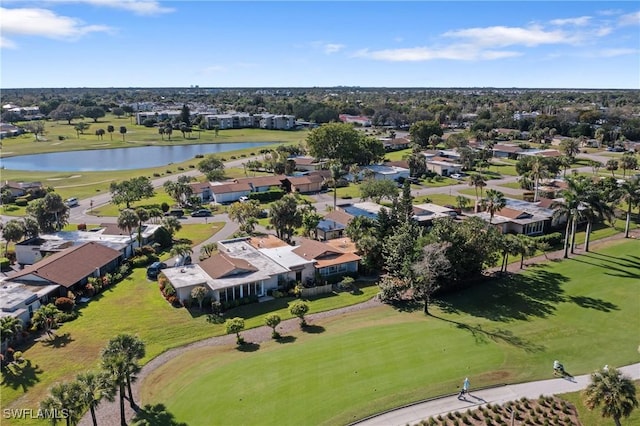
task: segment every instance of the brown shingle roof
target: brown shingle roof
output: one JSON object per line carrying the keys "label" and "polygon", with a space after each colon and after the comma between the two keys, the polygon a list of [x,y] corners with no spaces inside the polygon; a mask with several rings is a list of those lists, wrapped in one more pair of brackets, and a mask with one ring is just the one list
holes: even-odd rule
{"label": "brown shingle roof", "polygon": [[252,185],[255,189],[256,187],[275,186],[280,186],[287,177],[284,175],[273,175],[271,176],[265,176],[253,177],[237,179],[236,181],[238,184],[242,183],[246,183]]}
{"label": "brown shingle roof", "polygon": [[324,178],[322,176],[315,174],[306,175],[297,177],[290,176],[286,179],[293,185],[302,185],[306,184],[319,183],[323,182]]}
{"label": "brown shingle roof", "polygon": [[353,219],[355,217],[343,211],[339,210],[333,210],[325,215],[324,218],[328,220],[332,220],[338,223],[347,226]]}
{"label": "brown shingle roof", "polygon": [[292,251],[307,260],[317,260],[323,256],[336,255],[342,254],[342,251],[326,244],[318,241],[302,238],[299,246]]}
{"label": "brown shingle roof", "polygon": [[89,242],[54,254],[45,258],[33,265],[24,268],[23,270],[12,276],[12,280],[18,281],[23,277],[30,275],[34,275],[42,279],[68,288],[85,278],[92,275],[96,269],[102,267],[121,256],[120,252],[95,242]]}
{"label": "brown shingle roof", "polygon": [[234,258],[222,253],[218,253],[210,257],[201,261],[199,265],[208,275],[215,279],[219,279],[234,273],[236,274],[241,273],[254,272],[258,270],[258,269],[247,261],[246,260]]}
{"label": "brown shingle roof", "polygon": [[211,185],[211,189],[212,193],[217,194],[222,194],[227,193],[238,192],[251,191],[251,186],[247,183],[230,183],[226,184],[216,185]]}
{"label": "brown shingle roof", "polygon": [[521,152],[524,150],[520,147],[515,145],[513,145],[495,144],[492,150],[495,151],[499,151],[513,153]]}
{"label": "brown shingle roof", "polygon": [[405,160],[400,160],[398,161],[390,161],[384,162],[383,166],[393,166],[405,168],[409,168],[408,162]]}
{"label": "brown shingle roof", "polygon": [[521,211],[505,207],[496,212],[496,216],[497,215],[511,219],[515,219],[522,218],[523,215],[527,217],[531,216],[532,215],[523,211]]}
{"label": "brown shingle roof", "polygon": [[[102,223],[104,224],[100,224],[100,228],[104,228],[103,235],[123,235],[127,236],[129,235],[126,230],[124,230],[120,229],[116,223]],[[137,226],[133,231],[134,233],[137,229]]]}
{"label": "brown shingle roof", "polygon": [[209,182],[199,182],[195,183],[190,183],[189,185],[191,188],[194,194],[199,194],[203,192],[203,191],[211,186]]}
{"label": "brown shingle roof", "polygon": [[270,234],[257,237],[252,237],[247,241],[250,245],[257,249],[262,248],[270,248],[283,247],[288,246],[288,244],[275,236]]}

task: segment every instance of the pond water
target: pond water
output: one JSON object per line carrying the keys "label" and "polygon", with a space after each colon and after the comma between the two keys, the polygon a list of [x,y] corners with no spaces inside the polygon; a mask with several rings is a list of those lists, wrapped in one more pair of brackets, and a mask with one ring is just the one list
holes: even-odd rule
{"label": "pond water", "polygon": [[272,144],[275,142],[241,142],[239,143],[204,144],[172,146],[153,146],[96,150],[75,151],[19,156],[0,159],[0,167],[15,170],[52,171],[100,171],[136,169],[156,167],[185,161],[193,158],[199,154],[215,154]]}

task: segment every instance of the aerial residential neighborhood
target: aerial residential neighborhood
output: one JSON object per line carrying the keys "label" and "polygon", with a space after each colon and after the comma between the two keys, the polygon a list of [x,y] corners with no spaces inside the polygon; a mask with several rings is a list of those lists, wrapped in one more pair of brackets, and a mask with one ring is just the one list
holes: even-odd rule
{"label": "aerial residential neighborhood", "polygon": [[[8,2],[2,6],[0,152],[0,395],[2,424],[135,425],[631,425],[640,423],[640,300],[637,292],[640,245],[640,85],[637,59],[640,12],[632,3],[562,2],[545,4],[409,2],[343,2],[339,14],[320,3],[169,2],[153,0],[106,2]],[[286,22],[287,31],[273,27],[273,22]]]}

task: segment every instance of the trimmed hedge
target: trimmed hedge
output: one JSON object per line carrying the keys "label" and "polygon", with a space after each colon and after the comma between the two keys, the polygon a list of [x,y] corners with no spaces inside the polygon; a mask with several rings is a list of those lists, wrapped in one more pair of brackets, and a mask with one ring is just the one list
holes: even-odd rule
{"label": "trimmed hedge", "polygon": [[279,188],[275,189],[269,189],[269,190],[265,192],[252,192],[248,197],[249,199],[256,200],[262,203],[272,202],[280,199],[284,196],[286,192]]}

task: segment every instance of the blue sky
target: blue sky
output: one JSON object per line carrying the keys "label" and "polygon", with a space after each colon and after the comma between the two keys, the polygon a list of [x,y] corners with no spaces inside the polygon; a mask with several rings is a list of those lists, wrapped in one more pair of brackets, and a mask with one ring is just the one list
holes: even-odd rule
{"label": "blue sky", "polygon": [[2,0],[0,14],[0,83],[3,88],[38,87],[165,87],[198,85],[202,87],[309,87],[313,86],[416,87],[624,88],[640,90],[640,7],[637,2],[593,1],[543,2],[493,1],[355,2],[299,1],[273,2],[77,0]]}

